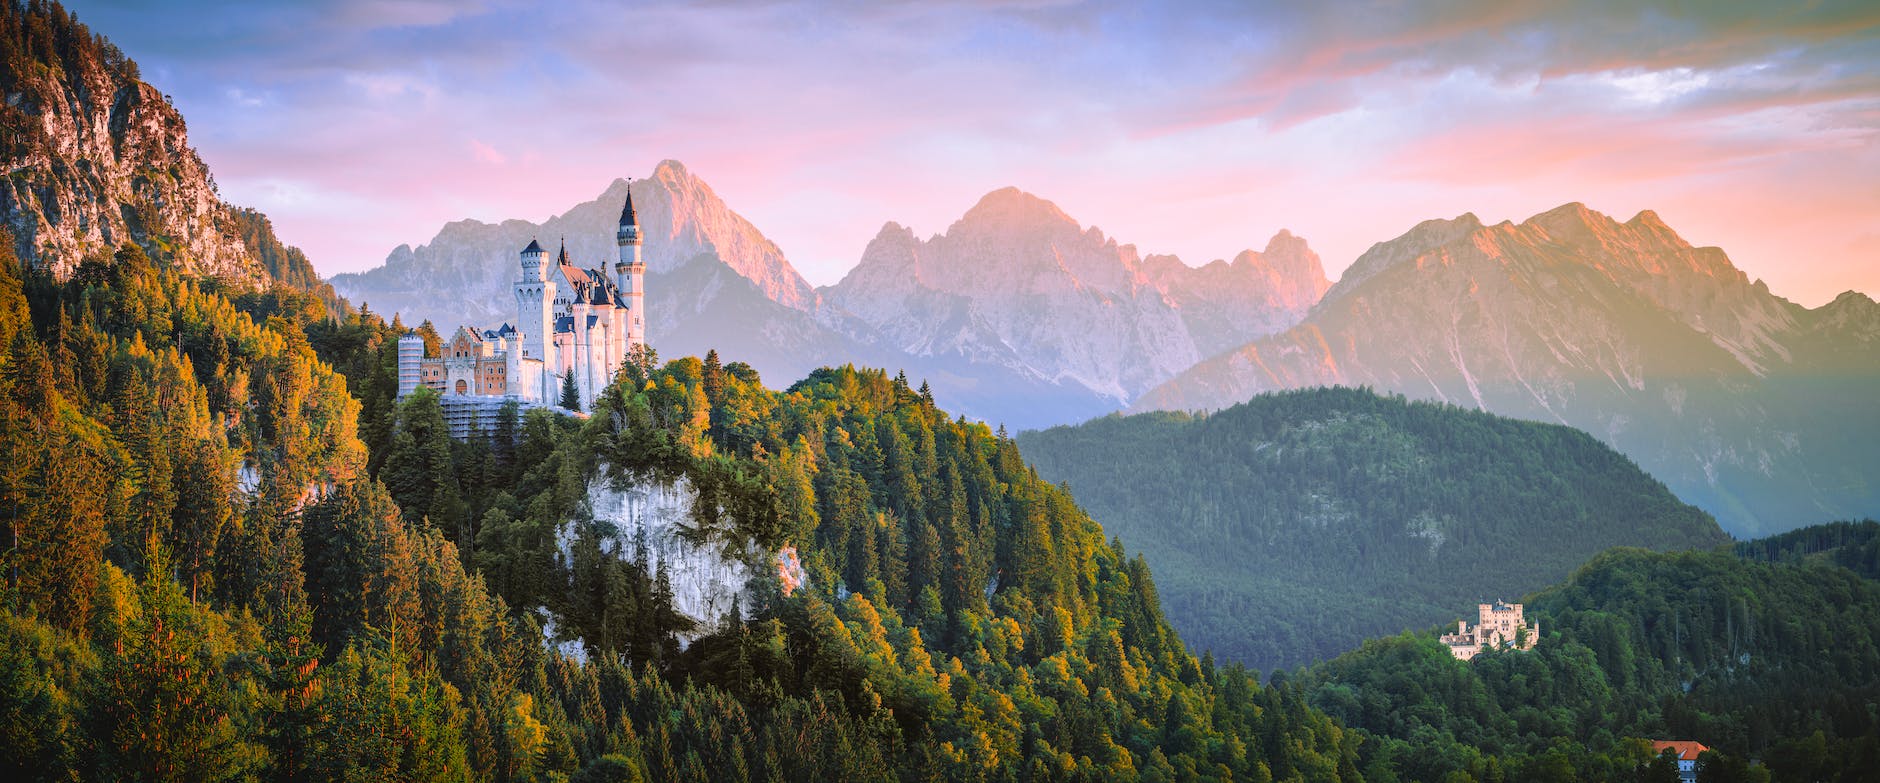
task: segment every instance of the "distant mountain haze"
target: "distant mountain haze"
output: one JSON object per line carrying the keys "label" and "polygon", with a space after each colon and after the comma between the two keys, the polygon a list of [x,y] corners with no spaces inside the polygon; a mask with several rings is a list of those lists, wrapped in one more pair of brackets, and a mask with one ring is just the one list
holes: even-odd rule
{"label": "distant mountain haze", "polygon": [[[860,263],[838,285],[812,290],[772,243],[678,162],[668,160],[631,186],[647,240],[649,341],[666,355],[701,354],[710,347],[748,360],[768,377],[797,377],[818,366],[862,363],[904,369],[915,383],[928,380],[937,398],[975,417],[1020,428],[1076,421],[1109,412],[1212,353],[1282,329],[1302,316],[1328,284],[1319,259],[1303,240],[1283,231],[1262,250],[1193,269],[1171,256],[1140,257],[1136,249],[1082,226],[1049,202],[1009,187],[987,195],[944,234],[923,240],[892,222],[865,249]],[[618,180],[598,197],[542,222],[451,222],[428,244],[395,248],[381,268],[332,278],[336,290],[381,312],[400,311],[408,323],[496,323],[512,319],[516,251],[531,239],[566,243],[572,257],[584,266],[613,263],[613,227],[629,185]]]}
{"label": "distant mountain haze", "polygon": [[1196,270],[1167,255],[1143,259],[1136,249],[1081,225],[1050,202],[1012,187],[990,193],[945,232],[922,241],[900,225],[889,223],[864,252],[861,262],[838,284],[823,290],[829,302],[874,326],[891,345],[916,356],[971,350],[1049,380],[1068,380],[1122,404],[1215,351],[1286,327],[1302,316],[1328,285],[1319,260],[1302,241],[1282,232],[1263,253],[1244,251],[1232,264],[1217,262]]}
{"label": "distant mountain haze", "polygon": [[1870,467],[1880,463],[1880,337],[1880,307],[1854,291],[1812,311],[1781,298],[1738,271],[1720,248],[1692,247],[1649,210],[1622,223],[1573,202],[1516,224],[1483,225],[1473,214],[1425,223],[1364,253],[1298,326],[1207,359],[1139,398],[1133,410],[1218,409],[1265,391],[1329,385],[1359,385],[1585,429],[1621,450],[1738,535],[1763,534],[1824,518],[1858,516],[1880,511],[1880,484]]}

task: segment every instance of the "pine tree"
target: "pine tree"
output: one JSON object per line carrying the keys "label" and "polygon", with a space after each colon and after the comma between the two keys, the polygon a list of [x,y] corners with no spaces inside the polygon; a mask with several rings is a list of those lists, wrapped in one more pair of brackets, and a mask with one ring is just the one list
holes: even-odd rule
{"label": "pine tree", "polygon": [[571,411],[582,411],[577,385],[573,373],[564,374],[558,405],[562,408]]}
{"label": "pine tree", "polygon": [[725,389],[725,372],[720,362],[720,358],[715,349],[710,349],[703,360],[701,377],[706,399],[714,406],[718,406],[724,401]]}

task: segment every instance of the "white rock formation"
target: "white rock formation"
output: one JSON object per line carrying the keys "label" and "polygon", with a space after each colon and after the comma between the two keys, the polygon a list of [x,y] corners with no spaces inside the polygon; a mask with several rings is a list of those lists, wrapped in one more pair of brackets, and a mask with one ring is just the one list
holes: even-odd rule
{"label": "white rock formation", "polygon": [[[694,639],[716,627],[730,612],[735,599],[744,594],[753,571],[750,564],[763,559],[750,542],[731,543],[715,540],[696,541],[697,531],[691,511],[698,495],[683,478],[671,483],[640,482],[618,489],[604,474],[589,483],[587,500],[594,519],[605,533],[602,550],[627,561],[637,557],[636,544],[643,541],[648,570],[664,570],[671,585],[675,610],[699,624]],[[572,522],[564,528],[562,547],[565,553],[572,530]]]}

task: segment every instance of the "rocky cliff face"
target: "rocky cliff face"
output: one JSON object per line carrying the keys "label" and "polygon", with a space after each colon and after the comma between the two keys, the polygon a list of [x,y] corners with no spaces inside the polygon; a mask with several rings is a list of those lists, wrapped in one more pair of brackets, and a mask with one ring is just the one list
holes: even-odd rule
{"label": "rocky cliff face", "polygon": [[[805,578],[792,547],[779,552],[760,551],[755,545],[699,538],[693,516],[697,494],[684,479],[669,483],[635,482],[621,488],[605,477],[590,481],[586,500],[593,519],[605,533],[602,546],[608,555],[630,561],[643,561],[650,574],[664,574],[670,585],[674,610],[696,623],[694,629],[680,638],[689,642],[720,627],[740,601],[747,608],[757,604],[748,591],[749,580],[766,570],[775,572],[780,583],[792,590],[802,585]],[[561,534],[563,556],[568,558],[568,542],[573,540],[572,522]]]}
{"label": "rocky cliff face", "polygon": [[[135,64],[66,14],[35,17],[9,4],[0,14],[0,39],[9,50],[0,59],[1,133],[0,225],[12,234],[16,252],[25,261],[66,275],[85,257],[109,253],[126,242],[138,244],[155,259],[196,273],[261,284],[277,278],[308,289],[320,286],[305,258],[280,246],[263,216],[222,203],[207,167],[188,144],[184,120],[158,89],[139,80]],[[274,265],[263,261],[264,245],[278,249]]]}
{"label": "rocky cliff face", "polygon": [[1138,409],[1219,408],[1264,391],[1325,385],[1361,385],[1527,418],[1572,424],[1605,439],[1739,535],[1771,532],[1826,518],[1880,512],[1880,485],[1854,465],[1880,464],[1880,422],[1850,400],[1873,398],[1880,365],[1872,330],[1880,325],[1870,301],[1854,293],[1812,312],[1775,296],[1759,281],[1750,281],[1716,248],[1692,247],[1649,211],[1621,223],[1575,203],[1522,222],[1483,226],[1473,215],[1423,224],[1368,251],[1298,326],[1205,361],[1144,396]]}
{"label": "rocky cliff face", "polygon": [[1319,261],[1302,240],[1282,231],[1263,253],[1244,252],[1231,263],[1219,261],[1196,270],[1167,255],[1143,259],[1136,250],[1077,222],[1049,202],[1011,187],[988,194],[945,233],[922,241],[900,225],[889,223],[868,247],[859,263],[838,285],[822,290],[828,304],[867,323],[892,347],[915,356],[962,356],[1050,382],[1075,384],[1111,401],[1125,402],[1211,353],[1292,324],[1327,286]]}

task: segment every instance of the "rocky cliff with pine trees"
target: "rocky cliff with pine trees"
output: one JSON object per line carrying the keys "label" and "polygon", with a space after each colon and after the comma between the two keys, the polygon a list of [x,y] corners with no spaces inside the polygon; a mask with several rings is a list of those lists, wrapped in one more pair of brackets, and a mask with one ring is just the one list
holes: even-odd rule
{"label": "rocky cliff with pine trees", "polygon": [[138,66],[113,44],[79,22],[75,14],[50,3],[0,2],[0,171],[0,226],[10,232],[15,255],[28,264],[67,276],[87,257],[108,256],[125,244],[137,244],[155,263],[260,289],[277,282],[309,292],[325,288],[300,250],[281,245],[264,214],[222,202],[211,173],[188,142],[185,122],[166,94],[141,79]]}

